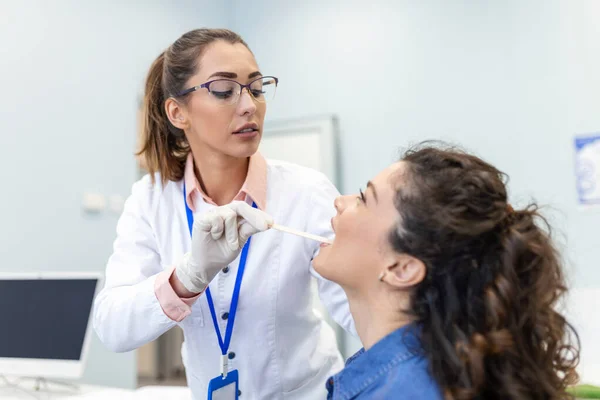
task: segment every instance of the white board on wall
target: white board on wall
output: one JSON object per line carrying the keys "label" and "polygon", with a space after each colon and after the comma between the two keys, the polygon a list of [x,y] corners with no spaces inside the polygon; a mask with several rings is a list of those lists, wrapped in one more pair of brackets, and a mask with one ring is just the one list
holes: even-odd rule
{"label": "white board on wall", "polygon": [[290,162],[314,169],[324,173],[340,190],[340,183],[338,167],[338,145],[337,122],[335,116],[320,116],[308,118],[302,118],[269,122],[265,126],[259,151],[267,158]]}

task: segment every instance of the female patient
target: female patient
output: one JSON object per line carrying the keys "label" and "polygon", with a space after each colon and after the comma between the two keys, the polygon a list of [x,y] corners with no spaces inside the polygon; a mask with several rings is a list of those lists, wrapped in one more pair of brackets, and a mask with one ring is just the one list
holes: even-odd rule
{"label": "female patient", "polygon": [[337,216],[331,221],[337,236],[333,244],[323,248],[313,263],[316,270],[324,277],[340,284],[345,290],[364,349],[350,359],[343,371],[327,381],[330,399],[568,399],[565,388],[577,380],[578,339],[575,332],[555,307],[566,289],[559,257],[546,230],[536,224],[545,222],[534,206],[515,211],[508,203],[503,173],[478,158],[456,150],[422,146],[406,153],[402,160],[380,173],[359,196],[347,196],[336,199]]}

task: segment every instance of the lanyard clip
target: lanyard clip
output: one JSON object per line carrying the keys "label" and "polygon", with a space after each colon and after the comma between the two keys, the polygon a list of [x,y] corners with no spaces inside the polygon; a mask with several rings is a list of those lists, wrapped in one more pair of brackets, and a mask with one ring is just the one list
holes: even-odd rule
{"label": "lanyard clip", "polygon": [[221,356],[221,366],[220,364],[222,378],[224,379],[227,377],[228,371],[228,355],[226,354]]}

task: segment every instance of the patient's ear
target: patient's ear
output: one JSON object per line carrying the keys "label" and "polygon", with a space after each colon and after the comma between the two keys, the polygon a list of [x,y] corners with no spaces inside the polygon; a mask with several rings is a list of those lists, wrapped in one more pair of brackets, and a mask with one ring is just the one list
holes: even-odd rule
{"label": "patient's ear", "polygon": [[382,280],[391,285],[400,289],[407,289],[417,285],[424,280],[427,271],[424,263],[420,260],[412,256],[404,254],[396,255],[393,260],[389,260],[385,273]]}

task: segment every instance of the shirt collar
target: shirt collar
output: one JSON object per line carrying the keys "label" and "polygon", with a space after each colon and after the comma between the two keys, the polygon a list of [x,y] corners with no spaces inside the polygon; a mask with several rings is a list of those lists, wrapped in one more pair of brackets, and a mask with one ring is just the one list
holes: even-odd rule
{"label": "shirt collar", "polygon": [[393,332],[378,342],[367,351],[363,349],[347,360],[345,369],[328,380],[327,385],[328,390],[335,393],[334,399],[348,399],[353,398],[375,381],[374,377],[377,377],[394,366],[420,354],[421,346],[418,337],[420,330],[415,324],[409,324]]}
{"label": "shirt collar", "polygon": [[[245,181],[240,191],[234,199],[244,201],[248,197],[255,202],[258,208],[262,210],[266,210],[267,185],[267,163],[263,156],[258,152],[250,157],[248,171]],[[194,193],[196,192],[200,194],[205,202],[211,204],[216,205],[214,201],[203,191],[194,171],[194,161],[191,151],[187,157],[184,175],[184,180],[186,187],[186,198],[188,205],[193,212],[197,211],[194,202],[195,198]]]}

